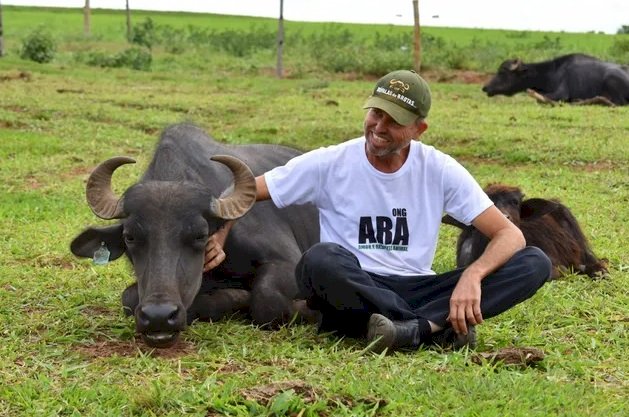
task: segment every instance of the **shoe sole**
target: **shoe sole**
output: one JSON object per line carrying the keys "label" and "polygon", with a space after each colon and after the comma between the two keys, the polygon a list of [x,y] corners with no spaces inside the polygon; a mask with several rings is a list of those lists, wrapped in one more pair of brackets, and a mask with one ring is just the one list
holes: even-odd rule
{"label": "shoe sole", "polygon": [[369,319],[367,336],[367,340],[370,344],[368,347],[371,352],[380,353],[386,349],[390,349],[394,344],[396,333],[395,327],[391,321],[391,320],[384,316],[379,314],[372,314]]}

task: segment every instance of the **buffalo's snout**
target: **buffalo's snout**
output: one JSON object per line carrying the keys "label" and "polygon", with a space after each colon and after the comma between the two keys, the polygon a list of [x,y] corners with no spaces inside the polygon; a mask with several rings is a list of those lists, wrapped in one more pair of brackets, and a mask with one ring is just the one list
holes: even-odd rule
{"label": "buffalo's snout", "polygon": [[491,89],[489,84],[487,84],[482,87],[482,91],[484,92],[490,97],[496,94],[495,93],[492,89]]}
{"label": "buffalo's snout", "polygon": [[149,345],[155,347],[168,347],[175,343],[180,331],[184,329],[186,321],[185,308],[174,303],[165,302],[167,303],[149,303],[139,306],[136,312],[136,326],[137,330],[142,336],[145,342]]}

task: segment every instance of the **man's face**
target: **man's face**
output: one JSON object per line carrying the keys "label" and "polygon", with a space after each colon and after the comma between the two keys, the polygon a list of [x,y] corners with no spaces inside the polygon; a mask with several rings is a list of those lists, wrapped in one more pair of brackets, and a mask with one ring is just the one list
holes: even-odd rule
{"label": "man's face", "polygon": [[408,146],[413,138],[417,138],[426,128],[425,123],[414,123],[408,126],[404,126],[399,124],[388,114],[382,110],[375,108],[371,108],[365,116],[364,127],[364,133],[366,140],[368,154],[379,158],[384,157],[399,153]]}

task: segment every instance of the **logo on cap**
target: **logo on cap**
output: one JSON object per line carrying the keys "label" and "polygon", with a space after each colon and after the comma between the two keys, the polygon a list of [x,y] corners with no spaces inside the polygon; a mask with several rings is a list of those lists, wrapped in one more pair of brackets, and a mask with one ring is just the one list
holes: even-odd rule
{"label": "logo on cap", "polygon": [[403,81],[395,79],[391,79],[389,82],[389,87],[390,89],[399,93],[404,93],[410,89],[410,85],[408,83],[404,83]]}
{"label": "logo on cap", "polygon": [[414,100],[408,97],[404,94],[410,89],[410,84],[404,82],[396,79],[390,79],[388,88],[381,86],[377,86],[375,92],[374,90],[374,95],[378,96],[382,94],[391,97],[387,100],[394,102],[397,101],[402,102],[398,104],[408,107],[414,111],[416,111],[416,105]]}

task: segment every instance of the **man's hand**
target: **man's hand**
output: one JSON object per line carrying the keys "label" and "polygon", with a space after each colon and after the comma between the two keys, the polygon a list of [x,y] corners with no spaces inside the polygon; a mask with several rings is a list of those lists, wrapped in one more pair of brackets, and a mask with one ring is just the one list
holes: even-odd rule
{"label": "man's hand", "polygon": [[[234,224],[236,220],[227,220],[215,233],[210,236],[206,245],[204,264],[204,273],[214,268],[226,259],[226,255],[223,249],[228,235],[231,228]],[[255,178],[256,186],[256,201],[261,201],[271,199],[264,175],[260,175]]]}
{"label": "man's hand", "polygon": [[233,225],[234,221],[226,221],[216,232],[210,236],[206,245],[203,271],[206,272],[214,268],[226,259],[226,255],[223,249],[229,231]]}
{"label": "man's hand", "polygon": [[475,218],[471,224],[491,240],[482,255],[466,268],[453,291],[450,301],[450,308],[448,320],[457,334],[467,334],[467,324],[476,325],[481,324],[483,320],[480,306],[481,300],[481,281],[488,275],[503,265],[519,250],[525,247],[525,241],[521,231],[502,214],[495,206],[491,206]]}
{"label": "man's hand", "polygon": [[481,324],[483,320],[480,306],[481,296],[481,289],[480,280],[474,278],[464,273],[453,291],[450,301],[450,311],[447,319],[451,324],[457,334],[467,334],[467,324],[476,325]]}
{"label": "man's hand", "polygon": [[223,250],[222,244],[219,242],[215,233],[209,237],[206,245],[205,252],[204,266],[203,271],[206,272],[214,268],[218,265],[225,260],[226,256]]}

